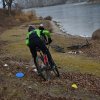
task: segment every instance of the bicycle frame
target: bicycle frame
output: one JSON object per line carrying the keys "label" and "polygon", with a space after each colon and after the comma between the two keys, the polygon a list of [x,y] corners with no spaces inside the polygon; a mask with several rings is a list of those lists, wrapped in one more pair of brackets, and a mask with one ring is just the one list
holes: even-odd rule
{"label": "bicycle frame", "polygon": [[[43,54],[41,50],[37,49],[37,61],[38,67],[40,71],[40,75],[41,73],[40,77],[41,75],[43,79],[46,80],[50,80],[51,75],[51,71],[53,71],[58,78],[59,76],[59,72],[55,63],[53,64],[55,64],[55,68],[53,70],[51,67],[49,63],[48,58],[46,54]],[[39,57],[40,59],[42,61],[39,61]],[[52,60],[54,63],[53,59]],[[42,64],[43,64],[43,65],[42,66]]]}
{"label": "bicycle frame", "polygon": [[[46,66],[48,62],[48,58],[46,54],[43,54],[43,61]],[[40,54],[42,57],[41,51]]]}

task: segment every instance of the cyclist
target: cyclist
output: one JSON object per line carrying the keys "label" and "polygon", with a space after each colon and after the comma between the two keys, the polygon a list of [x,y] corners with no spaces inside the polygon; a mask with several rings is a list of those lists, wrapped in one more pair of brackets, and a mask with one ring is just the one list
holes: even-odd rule
{"label": "cyclist", "polygon": [[[29,48],[31,53],[34,60],[35,65],[37,69],[37,72],[38,70],[39,72],[38,67],[36,62],[37,52],[36,48],[38,47],[43,53],[47,55],[50,66],[53,68],[54,64],[52,60],[51,54],[50,53],[47,47],[46,48],[46,44],[50,44],[52,42],[50,34],[52,34],[47,30],[45,30],[43,24],[40,24],[39,28],[35,29],[34,25],[30,25],[28,29],[27,37],[26,40],[26,44],[27,44]],[[45,41],[44,43],[44,40],[41,39],[44,37]]]}

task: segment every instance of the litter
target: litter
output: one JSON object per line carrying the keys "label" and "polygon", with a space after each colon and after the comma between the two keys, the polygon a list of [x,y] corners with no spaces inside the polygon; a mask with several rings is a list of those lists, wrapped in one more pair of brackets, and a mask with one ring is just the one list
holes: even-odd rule
{"label": "litter", "polygon": [[77,89],[78,88],[76,84],[74,82],[74,85],[73,83],[71,87],[75,89]]}
{"label": "litter", "polygon": [[9,64],[4,64],[5,67],[9,66],[7,65]]}
{"label": "litter", "polygon": [[20,78],[24,77],[24,73],[20,72],[18,72],[17,74],[16,72],[16,77],[19,78]]}

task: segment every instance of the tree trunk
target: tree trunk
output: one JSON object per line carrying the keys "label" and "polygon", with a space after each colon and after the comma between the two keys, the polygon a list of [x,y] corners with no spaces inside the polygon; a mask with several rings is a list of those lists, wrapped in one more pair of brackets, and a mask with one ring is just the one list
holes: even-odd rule
{"label": "tree trunk", "polygon": [[3,9],[5,9],[6,6],[5,1],[6,0],[2,0],[3,5]]}
{"label": "tree trunk", "polygon": [[11,15],[11,11],[12,1],[14,0],[6,0],[6,1],[8,8],[8,14]]}
{"label": "tree trunk", "polygon": [[8,4],[8,12],[10,16],[11,14],[11,7],[12,3],[10,1]]}

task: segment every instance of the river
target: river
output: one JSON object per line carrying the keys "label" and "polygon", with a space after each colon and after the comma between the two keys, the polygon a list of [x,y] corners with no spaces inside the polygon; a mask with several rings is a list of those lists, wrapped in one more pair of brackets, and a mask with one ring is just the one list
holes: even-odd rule
{"label": "river", "polygon": [[44,7],[40,8],[35,8],[37,15],[45,17],[48,16],[52,16],[54,21],[60,22],[61,27],[62,25],[63,30],[67,32],[69,34],[82,36],[86,36],[91,37],[93,32],[98,29],[100,28],[100,4],[89,4],[83,3],[85,4],[80,3],[77,3],[73,4],[67,4],[55,6]]}

